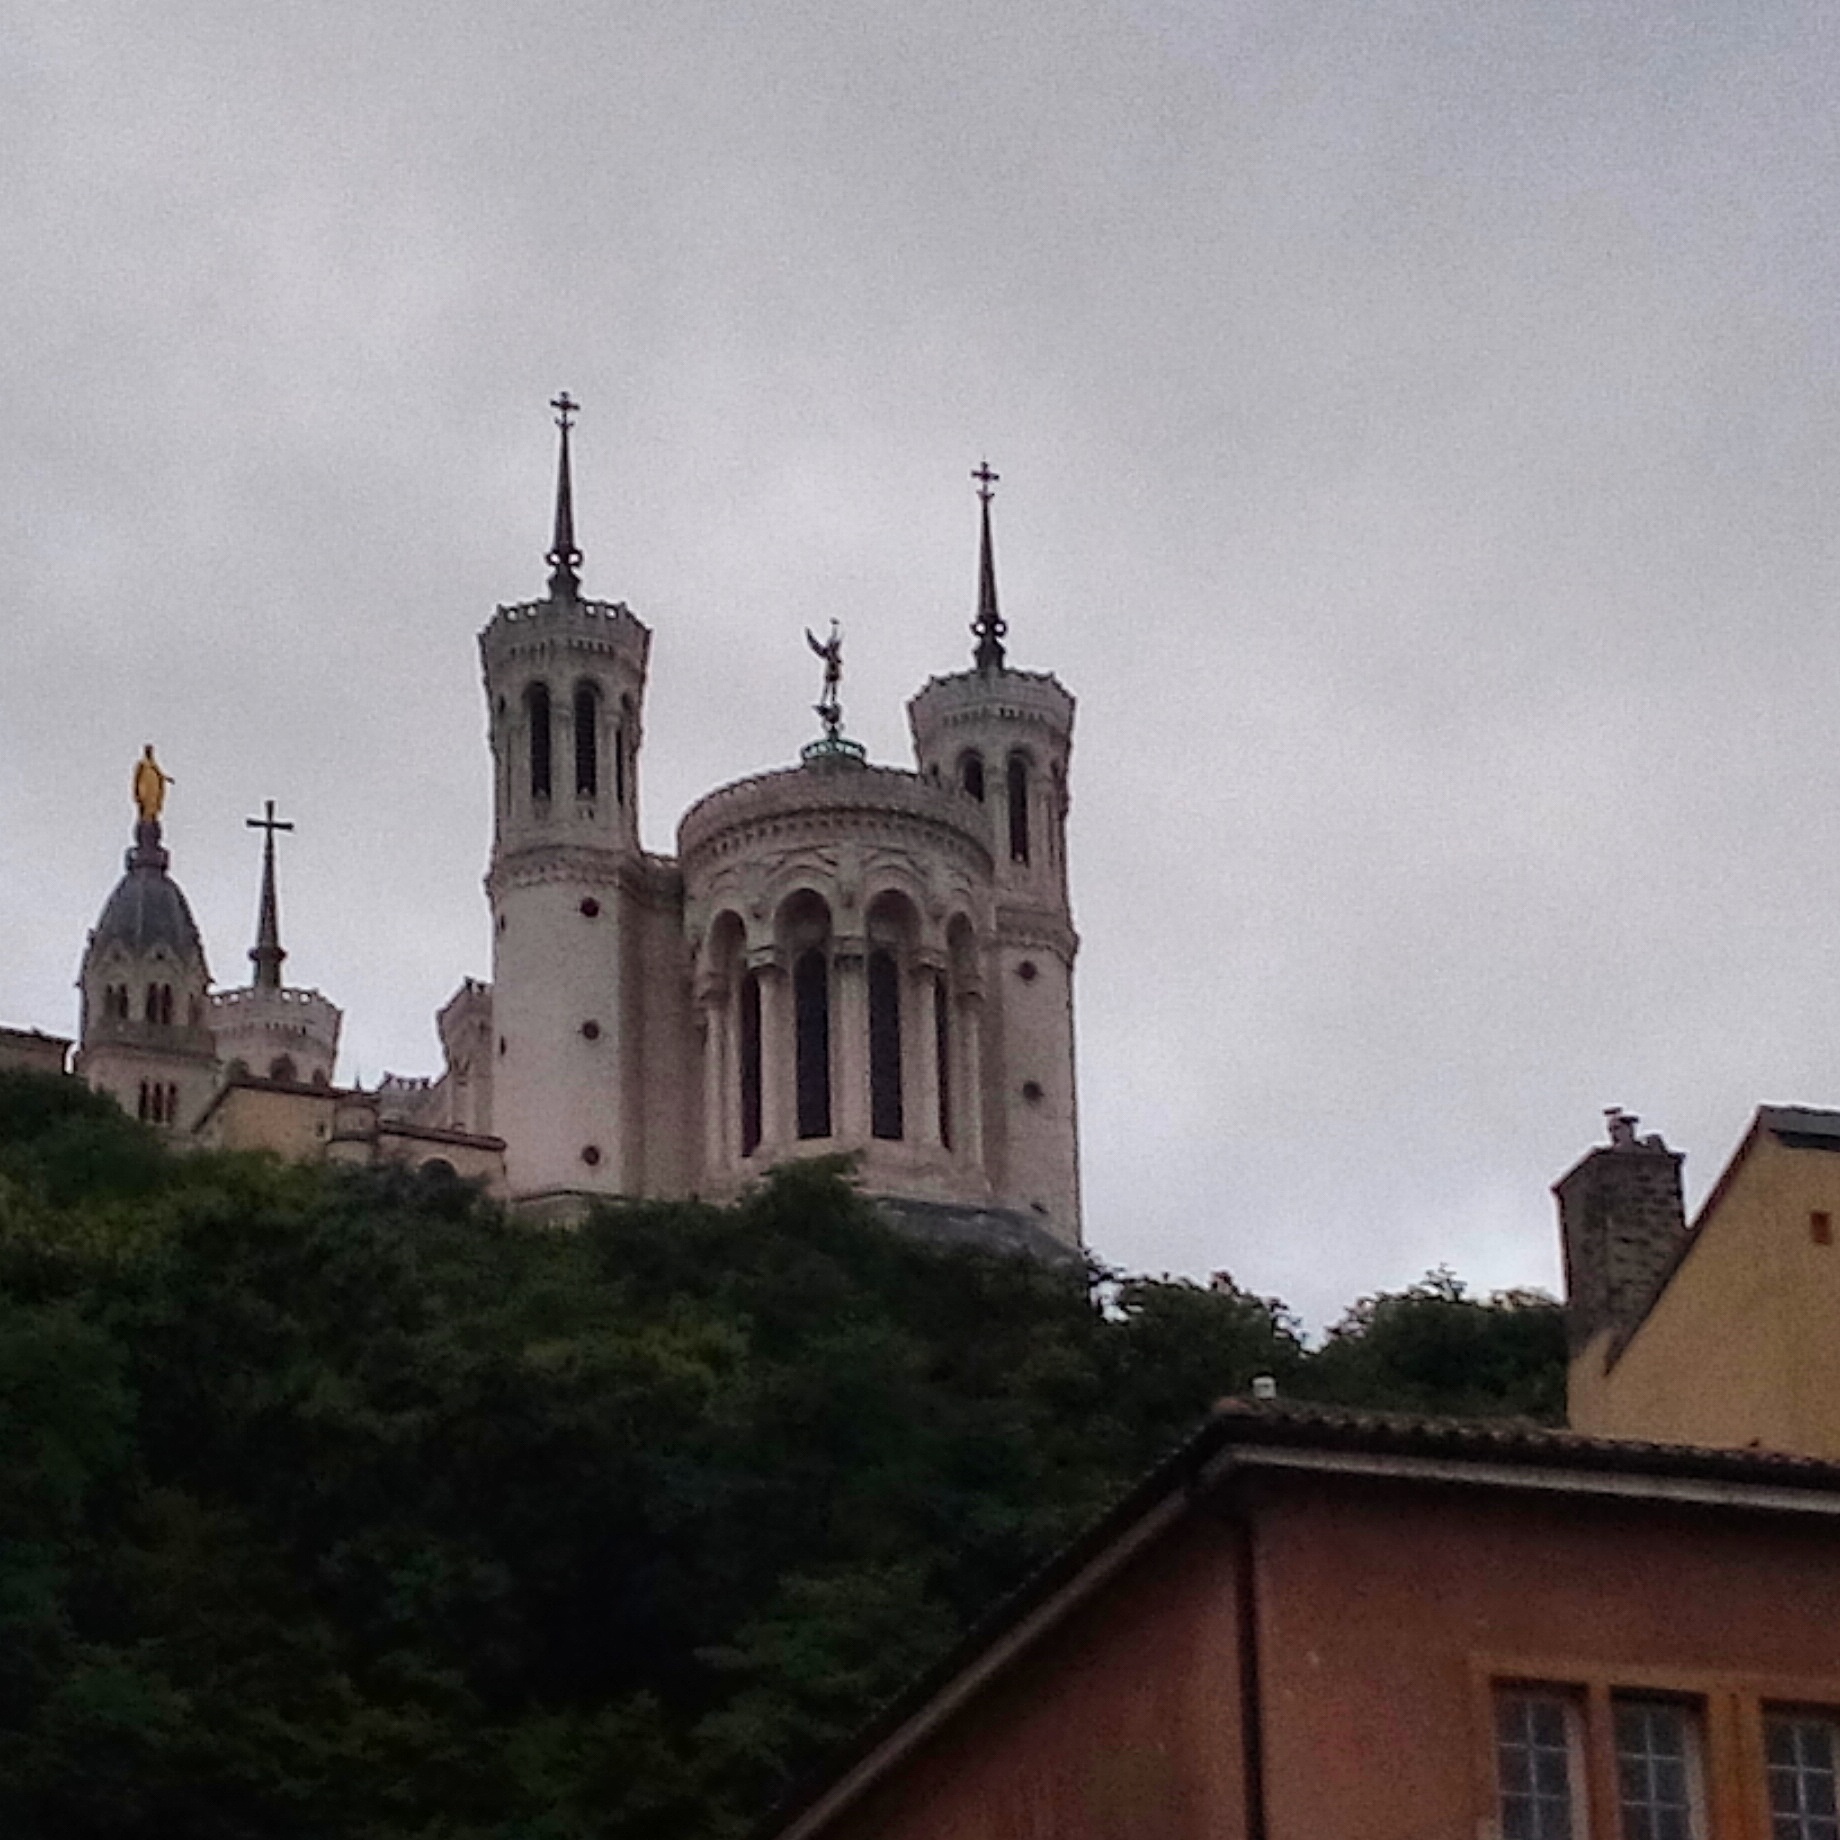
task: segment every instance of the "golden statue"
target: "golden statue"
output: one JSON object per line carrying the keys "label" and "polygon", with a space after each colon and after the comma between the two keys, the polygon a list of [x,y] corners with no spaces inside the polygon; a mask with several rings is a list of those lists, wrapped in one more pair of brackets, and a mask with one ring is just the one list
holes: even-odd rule
{"label": "golden statue", "polygon": [[174,783],[172,777],[164,772],[155,759],[153,743],[145,746],[143,756],[136,764],[133,775],[133,796],[142,822],[157,822],[163,808],[167,786]]}

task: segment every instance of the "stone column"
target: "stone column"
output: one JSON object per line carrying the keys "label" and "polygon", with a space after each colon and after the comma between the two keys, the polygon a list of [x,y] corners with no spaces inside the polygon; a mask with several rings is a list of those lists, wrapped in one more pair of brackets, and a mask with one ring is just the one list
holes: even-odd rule
{"label": "stone column", "polygon": [[913,964],[904,982],[902,1029],[905,1127],[908,1140],[926,1148],[937,1148],[940,1144],[937,1063],[936,979],[940,968],[931,958],[921,957]]}
{"label": "stone column", "polygon": [[832,952],[832,1136],[850,1145],[865,1143],[869,1136],[869,1078],[866,952],[862,940],[838,941]]}
{"label": "stone column", "polygon": [[764,1159],[790,1142],[795,1125],[794,1084],[796,1075],[790,995],[787,976],[774,951],[770,948],[748,953],[747,965],[759,974],[761,1001],[761,1145],[757,1154]]}
{"label": "stone column", "polygon": [[732,1139],[728,1127],[728,1082],[726,1076],[728,1053],[729,992],[725,985],[711,985],[699,993],[703,1040],[704,1175],[711,1178],[727,1168],[732,1156]]}
{"label": "stone column", "polygon": [[982,1063],[982,993],[966,990],[958,1002],[955,1019],[957,1090],[956,1108],[965,1159],[981,1179],[990,1177],[984,1163],[984,1089]]}

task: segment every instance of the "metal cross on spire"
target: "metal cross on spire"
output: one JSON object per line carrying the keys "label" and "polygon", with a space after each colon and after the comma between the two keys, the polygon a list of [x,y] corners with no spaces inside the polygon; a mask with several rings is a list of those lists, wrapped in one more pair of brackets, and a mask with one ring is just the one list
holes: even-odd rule
{"label": "metal cross on spire", "polygon": [[286,955],[279,942],[278,911],[275,866],[275,834],[279,831],[293,831],[293,822],[277,820],[275,800],[266,800],[262,818],[248,818],[245,825],[265,832],[263,869],[259,913],[257,943],[248,954],[255,967],[253,986],[260,989],[280,989],[280,967]]}
{"label": "metal cross on spire", "polygon": [[560,431],[560,440],[553,538],[546,560],[551,566],[549,587],[551,599],[574,600],[579,598],[580,585],[578,571],[582,556],[574,537],[569,434],[580,407],[564,389],[549,405],[557,411],[556,424]]}
{"label": "metal cross on spire", "polygon": [[981,507],[981,534],[977,615],[970,628],[977,640],[973,661],[981,673],[1003,668],[1005,656],[1002,640],[1008,629],[998,610],[990,509],[994,485],[1000,477],[983,460],[970,476],[976,481]]}

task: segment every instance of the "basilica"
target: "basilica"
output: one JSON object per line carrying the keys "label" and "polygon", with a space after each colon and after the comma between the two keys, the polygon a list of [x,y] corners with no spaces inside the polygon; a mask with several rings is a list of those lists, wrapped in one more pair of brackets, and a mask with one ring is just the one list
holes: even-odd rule
{"label": "basilica", "polygon": [[838,635],[810,641],[825,663],[823,732],[796,761],[715,788],[681,816],[674,856],[642,848],[639,819],[651,630],[625,605],[585,594],[573,517],[570,438],[576,404],[556,400],[560,438],[547,592],[497,608],[478,637],[493,768],[490,982],[466,978],[437,1016],[444,1063],[439,1075],[342,1088],[334,1078],[341,1013],[325,996],[284,983],[273,840],[286,826],[267,808],[258,930],[249,985],[216,989],[162,829],[166,779],[149,748],[136,770],[134,842],[82,956],[75,1072],[177,1140],[350,1161],[401,1160],[483,1180],[525,1214],[566,1221],[597,1197],[731,1197],[768,1168],[796,1156],[848,1154],[863,1189],[912,1230],[1066,1255],[1081,1244],[1072,988],[1075,951],[1065,848],[1074,699],[1054,677],[1008,664],[991,540],[992,471],[977,468],[980,539],[971,667],[929,679],[908,704],[913,766],[873,765],[843,731]]}

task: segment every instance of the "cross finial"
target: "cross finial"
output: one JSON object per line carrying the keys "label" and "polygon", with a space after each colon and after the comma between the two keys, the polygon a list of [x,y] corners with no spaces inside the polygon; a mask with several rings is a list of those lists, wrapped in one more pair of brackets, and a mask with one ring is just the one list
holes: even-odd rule
{"label": "cross finial", "polygon": [[971,629],[977,640],[974,656],[975,667],[982,673],[1003,668],[1005,654],[1003,640],[1007,627],[998,610],[990,509],[994,483],[1000,478],[984,461],[970,475],[976,481],[981,510],[978,605]]}
{"label": "cross finial", "polygon": [[552,545],[545,558],[551,566],[549,586],[552,599],[572,602],[579,598],[580,585],[578,571],[582,556],[574,538],[569,434],[580,407],[564,389],[549,405],[557,411],[556,424],[561,431]]}
{"label": "cross finial", "polygon": [[273,834],[278,831],[292,831],[295,827],[292,821],[278,820],[275,815],[276,805],[274,799],[265,800],[263,818],[246,818],[246,827],[261,829],[268,833],[265,847],[272,848]]}
{"label": "cross finial", "polygon": [[265,800],[263,817],[246,819],[246,827],[260,829],[265,833],[263,871],[259,909],[257,943],[248,954],[255,968],[253,982],[256,988],[279,989],[281,965],[287,955],[279,942],[278,913],[275,867],[275,834],[280,831],[293,831],[294,823],[277,819],[275,800]]}

